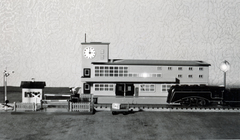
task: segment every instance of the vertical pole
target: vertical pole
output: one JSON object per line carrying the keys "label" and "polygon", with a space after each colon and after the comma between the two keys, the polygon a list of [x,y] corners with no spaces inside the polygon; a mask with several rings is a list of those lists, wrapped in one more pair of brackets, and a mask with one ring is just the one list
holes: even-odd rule
{"label": "vertical pole", "polygon": [[70,113],[72,110],[72,102],[70,102]]}
{"label": "vertical pole", "polygon": [[90,107],[89,111],[91,112],[92,111],[93,113],[94,108],[93,95],[92,93],[91,95],[91,100]]}
{"label": "vertical pole", "polygon": [[3,104],[5,101],[5,70],[3,73],[3,92],[4,90],[3,95]]}
{"label": "vertical pole", "polygon": [[37,96],[35,94],[35,111],[37,111]]}
{"label": "vertical pole", "polygon": [[40,108],[42,111],[43,107],[43,102],[44,101],[40,100]]}
{"label": "vertical pole", "polygon": [[68,99],[68,113],[70,110],[70,101]]}
{"label": "vertical pole", "polygon": [[14,102],[13,111],[16,112],[16,102]]}
{"label": "vertical pole", "polygon": [[224,72],[224,86],[226,89],[226,72]]}
{"label": "vertical pole", "polygon": [[7,75],[5,74],[7,74],[5,70],[4,73],[4,87],[5,101],[5,110],[7,110]]}
{"label": "vertical pole", "polygon": [[4,88],[5,100],[5,104],[7,100],[7,74],[6,76],[4,72]]}
{"label": "vertical pole", "polygon": [[126,95],[126,83],[124,83],[124,98]]}

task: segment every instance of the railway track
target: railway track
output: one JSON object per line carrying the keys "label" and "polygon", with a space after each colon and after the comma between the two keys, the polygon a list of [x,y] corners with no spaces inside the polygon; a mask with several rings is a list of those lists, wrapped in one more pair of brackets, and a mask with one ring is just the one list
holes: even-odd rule
{"label": "railway track", "polygon": [[[144,104],[129,104],[129,108],[133,110],[134,111],[151,111],[176,112],[240,112],[240,107],[231,107],[215,105],[201,107],[193,106],[190,107],[177,105],[161,104],[156,105]],[[110,111],[111,109],[111,104],[94,104],[94,108],[98,111],[104,111],[102,110]]]}

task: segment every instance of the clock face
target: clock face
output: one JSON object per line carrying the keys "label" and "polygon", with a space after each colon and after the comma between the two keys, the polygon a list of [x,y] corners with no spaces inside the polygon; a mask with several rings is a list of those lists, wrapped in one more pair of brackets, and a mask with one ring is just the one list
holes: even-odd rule
{"label": "clock face", "polygon": [[94,48],[90,47],[86,47],[83,52],[83,53],[85,57],[85,58],[90,59],[91,59],[95,57],[95,52]]}

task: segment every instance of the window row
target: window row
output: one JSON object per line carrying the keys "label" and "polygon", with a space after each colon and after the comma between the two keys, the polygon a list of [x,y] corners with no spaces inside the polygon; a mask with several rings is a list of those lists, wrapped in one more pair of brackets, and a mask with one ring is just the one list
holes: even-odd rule
{"label": "window row", "polygon": [[[183,78],[183,76],[184,75],[180,74],[179,73],[178,78]],[[188,75],[188,78],[193,78],[193,75]],[[198,75],[198,78],[203,78],[203,75]]]}
{"label": "window row", "polygon": [[119,77],[117,76],[124,77],[122,76],[127,77],[128,71],[128,67],[117,67],[109,66],[111,67],[105,66],[95,66],[95,76],[102,76],[100,77],[104,76],[109,77],[107,76],[114,77]]}
{"label": "window row", "polygon": [[[179,67],[177,68],[179,71],[183,70],[183,67]],[[193,67],[189,67],[188,69],[189,71],[193,71]],[[203,71],[203,67],[199,67],[198,69],[199,71]],[[174,68],[172,67],[167,67],[168,70],[172,70]],[[157,67],[157,70],[162,70],[162,67]]]}
{"label": "window row", "polygon": [[158,73],[153,73],[155,74],[149,73],[141,73],[137,74],[139,73],[133,73],[135,74],[131,73],[127,74],[129,73],[110,73],[110,74],[106,72],[104,73],[105,72],[100,73],[96,72],[98,73],[95,72],[95,76],[98,77],[162,77],[162,74]]}
{"label": "window row", "polygon": [[95,70],[105,70],[103,69],[108,70],[108,69],[111,70],[128,70],[128,67],[124,67],[112,66],[95,66]]}
{"label": "window row", "polygon": [[112,84],[95,84],[95,91],[114,91],[114,85]]}
{"label": "window row", "polygon": [[140,87],[140,91],[143,92],[155,92],[155,85],[153,84],[141,84]]}

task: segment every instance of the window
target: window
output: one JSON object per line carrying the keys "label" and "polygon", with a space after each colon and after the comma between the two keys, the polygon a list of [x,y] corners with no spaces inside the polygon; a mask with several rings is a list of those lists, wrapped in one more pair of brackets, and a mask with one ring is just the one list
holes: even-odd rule
{"label": "window", "polygon": [[168,90],[168,88],[169,90],[172,85],[162,85],[162,92],[167,92]]}
{"label": "window", "polygon": [[203,78],[203,75],[199,75],[199,78]]}
{"label": "window", "polygon": [[128,75],[128,67],[117,67],[101,66],[95,66],[95,76],[97,77],[101,76],[99,77],[114,77],[112,76],[116,77],[120,76],[121,77],[125,76],[126,78]]}
{"label": "window", "polygon": [[188,69],[192,71],[194,69],[192,67],[188,67],[190,68]]}
{"label": "window", "polygon": [[108,77],[109,73],[108,67],[105,67],[105,77]]}
{"label": "window", "polygon": [[188,75],[188,78],[193,78],[193,75]]}
{"label": "window", "polygon": [[25,97],[32,97],[32,96],[31,92],[25,92]]}
{"label": "window", "polygon": [[162,70],[162,67],[157,67],[157,70]]}
{"label": "window", "polygon": [[182,70],[182,67],[178,67],[178,70]]}
{"label": "window", "polygon": [[35,97],[40,97],[40,92],[25,92],[25,97],[30,97],[28,98]]}
{"label": "window", "polygon": [[130,86],[128,86],[127,89],[127,91],[132,91],[132,87]]}
{"label": "window", "polygon": [[182,75],[180,74],[179,73],[178,78],[182,78]]}
{"label": "window", "polygon": [[85,90],[89,90],[89,85],[87,84],[85,84]]}
{"label": "window", "polygon": [[155,85],[153,84],[141,84],[140,87],[140,91],[143,92],[155,92]]}
{"label": "window", "polygon": [[92,69],[88,68],[84,68],[84,75],[82,76],[86,77],[90,77],[90,70]]}
{"label": "window", "polygon": [[114,91],[114,87],[113,89],[114,85],[112,84],[95,84],[95,91]]}
{"label": "window", "polygon": [[95,87],[95,91],[99,91],[100,89],[99,88],[99,84],[96,84]]}
{"label": "window", "polygon": [[168,67],[168,70],[172,70],[172,67]]}
{"label": "window", "polygon": [[118,86],[118,91],[123,91],[123,87],[122,86]]}
{"label": "window", "polygon": [[104,85],[102,83],[100,86],[100,91],[103,91],[104,89]]}
{"label": "window", "polygon": [[201,67],[200,66],[199,71],[203,71],[203,68]]}

